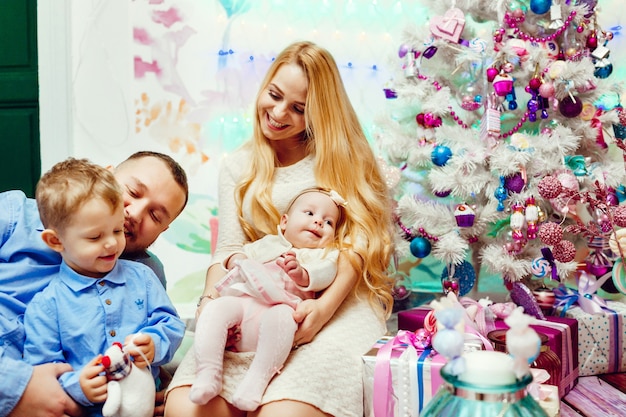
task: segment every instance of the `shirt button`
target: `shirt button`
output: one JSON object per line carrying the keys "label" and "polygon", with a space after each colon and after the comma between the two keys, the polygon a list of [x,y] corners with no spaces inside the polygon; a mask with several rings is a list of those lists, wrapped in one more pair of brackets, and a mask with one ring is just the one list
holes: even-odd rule
{"label": "shirt button", "polygon": [[107,305],[111,305],[112,303],[110,299],[106,299],[105,302]]}
{"label": "shirt button", "polygon": [[104,286],[105,284],[105,282],[104,281],[100,281],[99,284],[100,286]]}
{"label": "shirt button", "polygon": [[110,330],[109,333],[111,337],[115,337],[116,335],[116,331],[114,330]]}

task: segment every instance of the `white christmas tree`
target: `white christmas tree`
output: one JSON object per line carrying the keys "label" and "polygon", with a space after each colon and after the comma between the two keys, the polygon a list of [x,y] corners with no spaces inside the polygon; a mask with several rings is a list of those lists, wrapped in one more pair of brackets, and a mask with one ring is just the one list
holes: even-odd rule
{"label": "white christmas tree", "polygon": [[443,289],[468,293],[475,285],[475,273],[482,267],[501,275],[515,302],[528,304],[532,289],[547,280],[563,281],[584,267],[599,278],[605,276],[617,254],[609,252],[608,241],[615,229],[626,224],[618,196],[625,178],[623,144],[625,119],[619,99],[621,85],[611,77],[610,42],[614,35],[598,25],[596,0],[562,0],[445,0],[427,3],[431,9],[428,24],[405,29],[399,45],[396,74],[385,90],[393,111],[379,121],[378,145],[385,158],[384,169],[396,194],[400,250],[420,258],[432,255],[446,265],[442,273]]}

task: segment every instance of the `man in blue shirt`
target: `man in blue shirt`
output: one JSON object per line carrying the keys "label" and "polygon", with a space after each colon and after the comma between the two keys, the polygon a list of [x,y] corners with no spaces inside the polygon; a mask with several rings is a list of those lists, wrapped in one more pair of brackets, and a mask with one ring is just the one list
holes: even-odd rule
{"label": "man in blue shirt", "polygon": [[[31,367],[22,360],[24,341],[23,315],[27,305],[35,294],[42,290],[59,271],[61,256],[46,245],[40,237],[43,229],[35,201],[27,198],[19,191],[0,192],[0,417],[23,417],[80,415],[80,408],[62,389],[57,380],[60,375],[71,370],[70,366],[65,364],[48,364]],[[123,191],[125,221],[124,230],[126,245],[123,257],[147,263],[154,258],[146,250],[182,211],[186,204],[188,196],[188,188],[186,176],[182,168],[169,156],[152,152],[140,152],[133,155],[114,169],[114,174]]]}

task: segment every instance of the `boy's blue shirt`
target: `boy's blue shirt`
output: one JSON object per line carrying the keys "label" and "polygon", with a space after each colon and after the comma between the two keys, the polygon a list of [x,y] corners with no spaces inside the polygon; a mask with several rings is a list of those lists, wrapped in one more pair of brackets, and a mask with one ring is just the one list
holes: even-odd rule
{"label": "boy's blue shirt", "polygon": [[58,275],[42,292],[38,293],[28,305],[24,318],[26,339],[24,347],[24,360],[33,365],[54,362],[67,362],[75,369],[60,376],[59,381],[66,391],[81,405],[92,405],[85,397],[79,385],[79,374],[83,367],[96,356],[103,353],[114,342],[124,343],[126,336],[140,332],[151,336],[155,347],[155,355],[151,369],[154,377],[158,377],[158,367],[170,361],[183,338],[185,327],[165,291],[152,271],[144,265],[133,261],[119,260],[114,269],[102,278],[93,278],[80,275],[63,262]]}

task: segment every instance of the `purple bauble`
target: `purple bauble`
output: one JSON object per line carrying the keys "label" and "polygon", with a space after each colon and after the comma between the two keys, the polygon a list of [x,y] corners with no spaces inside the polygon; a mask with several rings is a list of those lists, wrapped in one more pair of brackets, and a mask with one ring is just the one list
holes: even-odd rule
{"label": "purple bauble", "polygon": [[435,190],[434,195],[441,198],[444,198],[450,195],[451,194],[451,190],[445,190],[443,191],[436,191]]}
{"label": "purple bauble", "polygon": [[410,295],[410,293],[404,285],[400,284],[393,287],[393,296],[395,300],[402,300],[406,298]]}
{"label": "purple bauble", "polygon": [[612,206],[618,206],[619,204],[619,200],[615,189],[609,187],[607,190],[606,203],[607,205]]}
{"label": "purple bauble", "polygon": [[582,112],[583,106],[582,100],[578,99],[576,100],[569,96],[567,96],[560,101],[558,106],[559,110],[564,117],[572,118],[576,117]]}
{"label": "purple bauble", "polygon": [[399,49],[398,51],[398,55],[400,58],[404,58],[409,51],[409,46],[405,44],[402,44]]}
{"label": "purple bauble", "polygon": [[510,191],[514,193],[520,193],[523,189],[525,185],[525,182],[523,178],[521,173],[517,173],[513,175],[505,178],[505,188]]}

